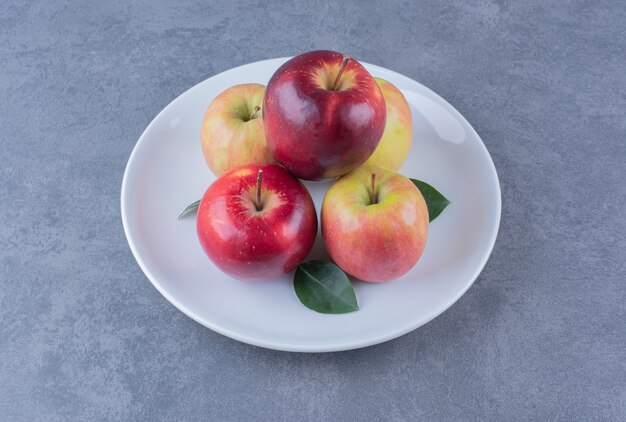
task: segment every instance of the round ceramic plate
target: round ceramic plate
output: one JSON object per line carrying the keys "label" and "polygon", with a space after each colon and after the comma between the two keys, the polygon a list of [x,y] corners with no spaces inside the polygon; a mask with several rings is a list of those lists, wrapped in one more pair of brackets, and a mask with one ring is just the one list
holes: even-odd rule
{"label": "round ceramic plate", "polygon": [[[412,110],[414,126],[413,147],[400,173],[431,183],[452,202],[430,226],[426,249],[417,265],[403,277],[388,283],[354,282],[360,310],[349,314],[331,315],[320,314],[303,307],[294,292],[291,275],[272,282],[248,283],[236,280],[219,271],[205,255],[197,239],[194,215],[178,220],[179,213],[189,204],[199,199],[215,178],[205,164],[200,145],[200,129],[205,110],[213,98],[230,86],[243,83],[267,83],[274,72],[287,58],[252,63],[220,73],[191,88],[173,101],[151,122],[139,139],[128,161],[121,189],[121,210],[124,229],[132,252],[146,276],[164,297],[188,316],[212,330],[240,341],[272,349],[307,352],[339,351],[372,345],[395,338],[419,327],[439,315],[461,297],[479,275],[491,252],[498,232],[501,210],[500,186],[493,162],[481,139],[463,116],[437,94],[410,78],[381,67],[363,63],[373,76],[381,77],[393,83],[403,92]],[[319,215],[322,200],[330,182],[305,183],[313,198]],[[308,259],[329,259],[319,235]]]}

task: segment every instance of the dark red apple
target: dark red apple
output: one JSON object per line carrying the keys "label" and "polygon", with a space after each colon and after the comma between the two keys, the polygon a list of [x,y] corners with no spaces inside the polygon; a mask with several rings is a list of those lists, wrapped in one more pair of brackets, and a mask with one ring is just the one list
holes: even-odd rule
{"label": "dark red apple", "polygon": [[317,234],[317,218],[313,202],[306,188],[283,168],[275,165],[250,165],[237,168],[227,172],[217,179],[206,191],[199,206],[197,218],[197,230],[200,242],[210,259],[224,272],[236,278],[248,280],[258,280],[275,279],[295,269],[309,253]]}
{"label": "dark red apple", "polygon": [[269,81],[264,99],[263,115],[266,137],[269,149],[277,161],[298,177],[308,180],[316,180],[340,176],[354,169],[366,161],[375,150],[384,132],[386,119],[386,105],[381,90],[369,72],[357,61],[347,56],[333,51],[322,50],[309,52],[290,59],[277,70]]}

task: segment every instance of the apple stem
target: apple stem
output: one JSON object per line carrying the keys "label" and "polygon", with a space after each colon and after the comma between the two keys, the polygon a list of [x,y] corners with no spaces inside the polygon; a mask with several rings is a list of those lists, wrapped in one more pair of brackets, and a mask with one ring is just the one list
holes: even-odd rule
{"label": "apple stem", "polygon": [[261,110],[261,107],[259,106],[255,106],[253,109],[253,111],[249,118],[249,120],[251,120],[255,118],[257,113]]}
{"label": "apple stem", "polygon": [[344,70],[350,59],[350,58],[351,57],[346,54],[344,54],[342,63],[335,80],[332,87],[332,91],[336,91],[339,84],[340,79]]}
{"label": "apple stem", "polygon": [[378,196],[375,189],[375,182],[376,176],[373,172],[371,175],[371,189],[370,196],[371,202],[372,204],[376,204],[378,201]]}
{"label": "apple stem", "polygon": [[262,169],[259,169],[257,177],[256,196],[256,200],[255,205],[256,211],[261,211],[263,207],[262,200],[261,189],[262,185],[263,171]]}

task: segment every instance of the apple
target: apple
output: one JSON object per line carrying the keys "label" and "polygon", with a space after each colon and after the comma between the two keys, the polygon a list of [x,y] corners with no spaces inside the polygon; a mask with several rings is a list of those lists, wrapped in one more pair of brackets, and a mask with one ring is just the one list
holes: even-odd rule
{"label": "apple", "polygon": [[270,164],[275,162],[267,147],[261,108],[265,91],[264,85],[250,83],[233,86],[219,94],[210,104],[205,114],[201,129],[201,143],[206,163],[215,175],[219,176],[227,171],[240,166],[250,164]]}
{"label": "apple", "polygon": [[386,104],[387,116],[385,129],[378,147],[365,163],[367,165],[371,165],[389,168],[389,169],[398,170],[406,160],[412,143],[413,135],[413,126],[411,112],[408,103],[400,90],[391,83],[381,78],[374,78],[381,89]]}
{"label": "apple", "polygon": [[418,188],[407,178],[391,170],[372,166],[364,166],[338,179],[329,189],[324,198],[321,213],[321,224],[323,239],[331,257],[339,267],[356,278],[371,282],[384,282],[400,277],[413,267],[421,256],[426,244],[429,219],[427,205]]}
{"label": "apple", "polygon": [[263,108],[263,116],[268,147],[275,159],[297,177],[308,180],[316,180],[340,176],[363,164],[375,150],[384,131],[386,115],[386,107],[382,92],[370,74],[359,62],[348,56],[332,51],[323,50],[308,52],[290,59],[275,72],[268,83]]}
{"label": "apple", "polygon": [[284,169],[275,165],[247,165],[228,171],[211,184],[201,199],[197,216],[197,233],[203,249],[216,266],[233,277],[246,280],[262,280],[275,279],[295,269],[308,254],[312,247],[317,233],[317,217],[312,199],[303,184]]}

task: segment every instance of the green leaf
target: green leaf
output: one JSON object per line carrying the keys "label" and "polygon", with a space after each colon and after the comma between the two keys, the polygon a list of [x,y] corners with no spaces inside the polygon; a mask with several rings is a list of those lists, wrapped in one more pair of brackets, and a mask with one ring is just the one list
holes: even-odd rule
{"label": "green leaf", "polygon": [[294,287],[296,294],[303,305],[317,312],[328,314],[341,314],[359,310],[354,290],[346,274],[338,267],[334,263],[312,260],[299,265],[294,275]]}
{"label": "green leaf", "polygon": [[192,213],[196,212],[198,208],[201,201],[197,200],[191,204],[186,207],[178,217],[179,220],[185,216]]}
{"label": "green leaf", "polygon": [[429,214],[429,221],[431,222],[438,217],[441,213],[451,202],[432,186],[425,182],[415,179],[410,179],[420,191],[426,202]]}

